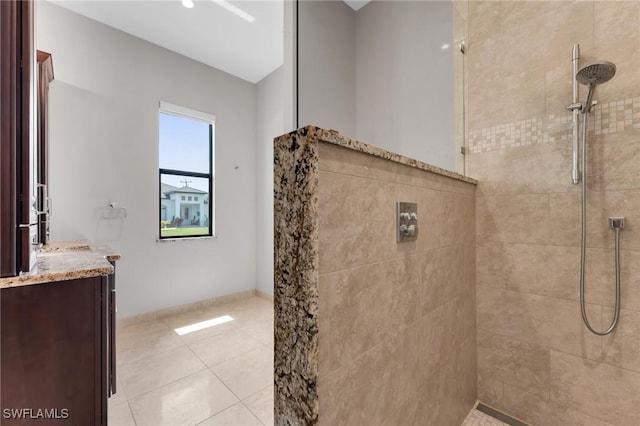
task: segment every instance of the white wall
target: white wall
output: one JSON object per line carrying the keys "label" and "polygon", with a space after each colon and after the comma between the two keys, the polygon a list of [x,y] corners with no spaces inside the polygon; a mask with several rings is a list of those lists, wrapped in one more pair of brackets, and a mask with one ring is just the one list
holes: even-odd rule
{"label": "white wall", "polygon": [[[256,260],[255,85],[45,2],[37,2],[37,48],[52,53],[55,73],[50,99],[50,193],[53,199],[52,240],[70,240],[82,238],[107,243],[124,255],[118,265],[119,315],[126,316],[255,288]],[[216,115],[215,183],[216,201],[215,219],[217,239],[158,243],[158,104],[161,100]],[[100,210],[113,200],[128,209],[128,217],[122,221],[101,220]]]}
{"label": "white wall", "polygon": [[256,109],[257,123],[256,169],[257,177],[257,214],[256,237],[256,289],[268,295],[273,295],[273,231],[274,227],[273,216],[273,138],[283,134],[289,129],[285,118],[285,97],[284,93],[285,81],[285,73],[284,66],[282,66],[257,83]]}
{"label": "white wall", "polygon": [[[450,170],[455,170],[454,120],[453,6],[451,1],[375,1],[366,5],[356,13],[355,23],[356,33],[356,137],[364,141]],[[445,50],[441,48],[445,43],[452,47]]]}
{"label": "white wall", "polygon": [[368,143],[451,170],[455,170],[454,121],[454,85],[453,46],[448,50],[442,50],[441,46],[446,43],[453,45],[453,4],[449,1],[374,1],[355,12],[342,1],[335,0],[301,1],[299,7],[299,90],[300,126],[311,124],[335,130]]}
{"label": "white wall", "polygon": [[329,129],[333,129],[353,138],[356,134],[355,117],[355,12],[342,1],[311,0],[299,2],[298,46],[299,110],[298,122],[301,127],[310,124]]}

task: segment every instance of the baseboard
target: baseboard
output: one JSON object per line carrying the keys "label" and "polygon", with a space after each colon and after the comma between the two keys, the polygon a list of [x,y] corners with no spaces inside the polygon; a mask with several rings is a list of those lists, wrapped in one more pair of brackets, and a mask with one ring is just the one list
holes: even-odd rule
{"label": "baseboard", "polygon": [[210,307],[234,301],[257,296],[262,297],[255,289],[231,294],[203,300],[150,312],[116,319],[116,324],[118,328],[125,327],[136,324],[149,321],[160,320],[164,318],[186,312]]}
{"label": "baseboard", "polygon": [[269,294],[266,293],[259,290],[256,290],[256,296],[267,300],[273,302],[274,300],[274,299],[273,295]]}

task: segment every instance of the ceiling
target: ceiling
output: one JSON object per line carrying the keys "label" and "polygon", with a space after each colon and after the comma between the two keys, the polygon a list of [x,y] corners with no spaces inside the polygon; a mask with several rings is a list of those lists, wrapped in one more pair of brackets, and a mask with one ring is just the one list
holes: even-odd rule
{"label": "ceiling", "polygon": [[371,1],[372,0],[344,0],[353,10],[357,11]]}
{"label": "ceiling", "polygon": [[[257,82],[283,64],[283,0],[230,0],[227,2],[256,18],[252,23],[232,13],[211,0],[193,0],[195,5],[190,9],[183,6],[180,0],[74,0],[48,0],[55,4],[160,46],[253,83]],[[356,12],[371,0],[344,0]]]}
{"label": "ceiling", "polygon": [[183,6],[180,0],[144,1],[137,0],[123,1],[70,1],[48,0],[55,4],[193,59],[253,83],[257,82],[279,67],[283,62],[283,0],[227,1],[254,17],[255,21],[251,23],[232,13],[211,0],[194,0],[195,6],[190,9]]}

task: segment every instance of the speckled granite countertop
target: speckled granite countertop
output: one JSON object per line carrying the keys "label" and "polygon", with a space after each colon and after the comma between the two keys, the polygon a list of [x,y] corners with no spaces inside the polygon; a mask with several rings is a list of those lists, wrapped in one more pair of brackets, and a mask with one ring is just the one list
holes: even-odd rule
{"label": "speckled granite countertop", "polygon": [[[315,137],[317,140],[337,145],[371,155],[430,172],[472,184],[477,184],[477,180],[468,177],[460,174],[407,157],[361,141],[344,136],[334,130],[328,130],[312,126],[304,126],[307,136],[311,138]],[[297,130],[289,134],[298,132]]]}
{"label": "speckled granite countertop", "polygon": [[28,285],[106,275],[113,273],[114,269],[110,262],[120,260],[120,255],[104,245],[92,245],[84,240],[76,242],[63,242],[49,244],[38,250],[35,267],[29,272],[20,276],[0,278],[0,288],[5,288]]}

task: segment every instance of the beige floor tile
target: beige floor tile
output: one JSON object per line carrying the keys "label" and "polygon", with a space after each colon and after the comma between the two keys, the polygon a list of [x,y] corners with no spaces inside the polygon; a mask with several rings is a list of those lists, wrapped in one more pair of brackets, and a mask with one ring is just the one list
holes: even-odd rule
{"label": "beige floor tile", "polygon": [[190,350],[186,346],[182,346],[177,348],[150,355],[134,362],[123,365],[119,370],[119,374],[123,384],[126,395],[129,399],[134,398],[148,392],[197,372],[206,368],[200,359]]}
{"label": "beige floor tile", "polygon": [[108,413],[108,422],[110,426],[136,426],[128,403],[120,404],[111,404],[111,400],[109,400]]}
{"label": "beige floor tile", "polygon": [[246,326],[239,329],[244,332],[249,334],[252,336],[262,344],[273,347],[274,341],[274,329],[273,320],[270,320],[263,323],[250,326]]}
{"label": "beige floor tile", "polygon": [[260,391],[273,384],[273,349],[263,346],[255,350],[212,367],[211,370],[229,387],[233,393],[241,399],[244,399]]}
{"label": "beige floor tile", "polygon": [[274,386],[269,386],[269,387],[249,397],[243,401],[244,403],[259,420],[266,426],[274,426]]}
{"label": "beige floor tile", "polygon": [[116,393],[109,397],[108,402],[108,407],[116,406],[127,402],[127,399],[122,383],[118,374],[116,374]]}
{"label": "beige floor tile", "polygon": [[258,305],[254,306],[251,306],[239,308],[229,313],[229,314],[234,320],[233,322],[235,326],[240,328],[257,326],[265,324],[273,323],[273,308],[269,306]]}
{"label": "beige floor tile", "polygon": [[[273,302],[256,297],[252,297],[169,316],[159,320],[149,321],[118,328],[118,393],[109,399],[110,426],[152,426],[213,426],[217,425],[258,426],[273,424]],[[231,321],[179,336],[175,329],[227,315]],[[248,401],[242,404],[234,392]],[[216,368],[207,369],[205,363]]]}
{"label": "beige floor tile", "polygon": [[215,320],[218,321],[226,321],[199,330],[186,333],[179,336],[182,341],[188,344],[214,336],[218,335],[225,332],[236,329],[235,321],[227,313],[214,311],[210,309],[202,309],[195,311],[187,312],[168,317],[163,319],[164,323],[174,332],[178,334],[178,329],[180,328],[198,324],[207,321]]}
{"label": "beige floor tile", "polygon": [[252,335],[237,329],[233,329],[215,336],[195,342],[189,345],[193,351],[206,365],[211,367],[236,357],[243,355],[256,349],[261,346],[261,342]]}
{"label": "beige floor tile", "polygon": [[117,339],[116,344],[118,365],[122,365],[137,361],[147,356],[182,346],[182,342],[176,333],[167,327],[163,322],[158,321],[146,322],[148,323],[137,324],[117,331]]}
{"label": "beige floor tile", "polygon": [[241,403],[239,403],[231,407],[199,424],[197,426],[263,426],[263,425],[246,406]]}
{"label": "beige floor tile", "polygon": [[223,410],[237,403],[239,401],[218,378],[207,369],[134,399],[130,403],[137,426],[191,426],[197,424]]}

